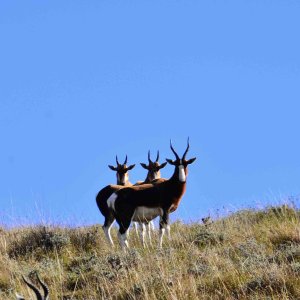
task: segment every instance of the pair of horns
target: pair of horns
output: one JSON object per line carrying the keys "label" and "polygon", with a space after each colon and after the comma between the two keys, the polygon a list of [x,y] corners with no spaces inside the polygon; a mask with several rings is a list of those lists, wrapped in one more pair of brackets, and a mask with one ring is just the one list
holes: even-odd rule
{"label": "pair of horns", "polygon": [[[150,149],[148,152],[148,159],[149,163],[153,163],[150,157]],[[157,151],[157,156],[155,162],[158,162],[159,160],[159,151]]]}
{"label": "pair of horns", "polygon": [[[121,165],[118,160],[117,154],[116,156],[116,162],[118,166]],[[127,154],[124,162],[123,165],[127,164]]]}
{"label": "pair of horns", "polygon": [[[47,286],[39,277],[37,273],[36,274],[36,275],[38,282],[41,286],[43,290],[44,296],[42,296],[38,288],[30,282],[23,276],[22,277],[23,280],[29,288],[31,288],[35,294],[37,300],[49,300],[49,290]],[[23,297],[17,294],[17,299],[24,299]]]}
{"label": "pair of horns", "polygon": [[[180,157],[179,156],[174,149],[172,145],[172,141],[170,139],[170,147],[175,156],[177,160],[180,160]],[[185,160],[187,152],[188,152],[190,146],[189,143],[189,137],[187,140],[187,147],[183,155],[182,160]]]}

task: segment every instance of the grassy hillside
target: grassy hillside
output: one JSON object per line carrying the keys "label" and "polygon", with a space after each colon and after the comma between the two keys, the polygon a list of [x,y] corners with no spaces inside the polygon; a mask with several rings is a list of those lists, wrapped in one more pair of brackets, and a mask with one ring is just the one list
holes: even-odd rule
{"label": "grassy hillside", "polygon": [[[0,299],[15,299],[14,295],[16,291],[30,299],[30,292],[20,278],[23,273],[34,281],[36,270],[50,288],[51,299],[226,299],[300,299],[300,212],[287,206],[269,208],[262,211],[244,210],[218,220],[207,226],[195,223],[188,225],[177,222],[171,225],[172,241],[165,240],[163,250],[156,250],[157,235],[154,242],[155,246],[142,249],[134,231],[129,234],[130,251],[122,253],[118,246],[113,250],[108,246],[100,226],[78,228],[42,227],[20,228],[9,230],[0,229]],[[116,241],[116,230],[112,236]]]}

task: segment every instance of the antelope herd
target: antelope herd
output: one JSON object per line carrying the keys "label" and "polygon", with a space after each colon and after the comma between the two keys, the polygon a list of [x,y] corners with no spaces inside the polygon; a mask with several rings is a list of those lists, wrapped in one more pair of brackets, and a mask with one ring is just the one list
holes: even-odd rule
{"label": "antelope herd", "polygon": [[[186,179],[188,172],[188,165],[194,162],[197,158],[185,159],[189,149],[189,140],[188,140],[186,149],[181,159],[174,149],[170,141],[170,148],[175,156],[175,160],[166,159],[167,163],[159,164],[159,153],[158,151],[156,161],[152,162],[150,158],[150,152],[148,152],[148,157],[149,165],[141,164],[148,172],[146,179],[133,185],[128,181],[128,171],[136,165],[126,166],[127,160],[127,155],[124,164],[120,165],[116,156],[117,167],[109,166],[112,170],[117,171],[117,185],[109,185],[100,190],[96,198],[97,206],[105,219],[103,229],[107,239],[112,247],[114,244],[110,232],[113,223],[116,220],[119,226],[118,237],[122,249],[129,248],[127,237],[128,229],[132,221],[136,222],[140,224],[142,244],[145,245],[144,237],[145,235],[145,228],[148,228],[149,238],[151,238],[150,231],[151,226],[149,225],[152,220],[159,216],[159,247],[161,248],[165,230],[167,230],[168,238],[170,235],[169,214],[176,210],[186,189]],[[172,176],[168,179],[160,178],[160,170],[168,163],[174,166],[174,171]]]}
{"label": "antelope herd", "polygon": [[[188,165],[194,162],[197,158],[185,159],[189,149],[189,140],[188,138],[186,150],[181,158],[174,149],[170,140],[170,148],[175,156],[174,160],[168,159],[162,164],[159,163],[159,152],[157,152],[156,161],[152,161],[150,157],[150,150],[148,153],[148,165],[141,162],[141,166],[148,171],[147,175],[144,181],[139,181],[133,185],[129,180],[128,171],[132,170],[135,166],[134,164],[127,167],[127,154],[123,164],[120,164],[116,155],[116,167],[109,165],[110,170],[116,171],[117,181],[115,185],[111,184],[101,189],[96,197],[96,202],[100,211],[105,219],[103,229],[107,239],[112,247],[114,244],[110,232],[113,223],[116,220],[119,226],[118,237],[121,248],[124,250],[129,247],[127,239],[128,229],[132,221],[139,225],[142,243],[145,247],[145,231],[147,230],[150,243],[151,243],[151,231],[153,228],[153,220],[159,216],[159,248],[161,248],[164,234],[166,229],[169,239],[170,235],[169,214],[176,210],[186,189],[186,180],[188,172]],[[35,285],[22,277],[27,286],[33,291],[37,300],[49,300],[49,289],[36,273],[37,279],[43,291],[43,296]],[[161,178],[160,170],[165,167],[168,163],[174,167],[174,171],[172,175],[169,179]],[[26,300],[23,296],[16,294],[17,300]]]}

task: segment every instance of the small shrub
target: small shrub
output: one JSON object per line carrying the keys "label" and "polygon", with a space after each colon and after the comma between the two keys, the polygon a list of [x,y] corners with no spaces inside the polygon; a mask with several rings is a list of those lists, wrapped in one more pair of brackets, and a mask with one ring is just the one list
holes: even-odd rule
{"label": "small shrub", "polygon": [[254,239],[248,239],[246,242],[237,244],[235,248],[235,256],[236,258],[240,263],[243,268],[248,269],[251,267],[263,267],[267,265],[268,263],[265,246],[262,244],[256,243],[258,242]]}
{"label": "small shrub", "polygon": [[45,253],[55,250],[59,251],[63,249],[69,242],[69,237],[61,231],[55,231],[52,229],[43,226],[36,228],[32,229],[29,231],[22,234],[21,238],[13,241],[10,246],[8,253],[10,257],[24,256],[28,254],[32,254],[34,251],[39,250]]}
{"label": "small shrub", "polygon": [[113,270],[114,270],[118,271],[122,269],[126,269],[126,270],[137,266],[141,262],[141,258],[139,254],[136,250],[132,249],[133,250],[130,250],[126,253],[121,255],[117,254],[109,255],[107,257],[107,261]]}
{"label": "small shrub", "polygon": [[273,272],[269,272],[264,274],[260,277],[255,278],[257,279],[252,280],[245,285],[244,291],[248,294],[255,292],[260,292],[263,294],[271,295],[276,292],[281,292],[284,288],[284,281],[279,276],[279,275]]}
{"label": "small shrub", "polygon": [[124,266],[123,260],[122,259],[120,255],[108,255],[107,257],[107,261],[110,265],[112,269],[117,271],[123,268]]}
{"label": "small shrub", "polygon": [[274,206],[269,207],[266,211],[266,214],[273,215],[278,218],[282,219],[283,218],[289,220],[293,220],[299,218],[299,215],[296,209],[286,204],[283,205],[274,207]]}
{"label": "small shrub", "polygon": [[294,273],[299,276],[300,274],[300,262],[294,262],[292,263],[291,264],[291,268]]}
{"label": "small shrub", "polygon": [[80,257],[75,257],[70,263],[68,266],[68,269],[69,271],[78,275],[82,273],[91,271],[96,266],[102,263],[101,262],[95,255],[85,255]]}
{"label": "small shrub", "polygon": [[7,269],[3,266],[1,266],[0,269],[0,293],[8,293],[10,291],[11,287],[11,285],[9,273]]}
{"label": "small shrub", "polygon": [[124,259],[124,263],[127,269],[134,267],[137,267],[141,262],[142,261],[139,252],[134,249],[131,249],[125,254]]}
{"label": "small shrub", "polygon": [[192,237],[194,244],[195,244],[200,247],[211,246],[221,243],[224,241],[224,235],[219,233],[214,232],[209,230],[205,227],[203,227]]}
{"label": "small shrub", "polygon": [[97,281],[102,277],[106,279],[111,280],[115,279],[117,275],[115,270],[112,270],[105,260],[94,255],[85,255],[85,256],[74,258],[70,263],[67,268],[68,272],[67,281],[66,286],[67,284],[68,289],[74,290],[76,288],[82,289],[93,282]]}
{"label": "small shrub", "polygon": [[84,228],[80,228],[72,229],[70,232],[70,241],[71,243],[75,248],[76,249],[80,251],[89,251],[94,249],[97,245],[99,238],[97,235],[97,227],[93,226],[95,227]]}
{"label": "small shrub", "polygon": [[193,264],[188,268],[188,273],[195,276],[202,276],[207,275],[211,271],[209,266],[206,264],[202,262],[197,262]]}
{"label": "small shrub", "polygon": [[278,248],[283,247],[286,245],[289,247],[289,245],[293,244],[296,245],[300,245],[300,233],[299,231],[295,231],[293,232],[279,232],[272,236],[270,240],[273,245]]}
{"label": "small shrub", "polygon": [[279,244],[275,252],[274,259],[277,263],[292,262],[300,262],[300,245],[292,243]]}
{"label": "small shrub", "polygon": [[140,300],[145,299],[145,291],[143,285],[136,283],[130,289],[120,293],[118,299],[131,300]]}

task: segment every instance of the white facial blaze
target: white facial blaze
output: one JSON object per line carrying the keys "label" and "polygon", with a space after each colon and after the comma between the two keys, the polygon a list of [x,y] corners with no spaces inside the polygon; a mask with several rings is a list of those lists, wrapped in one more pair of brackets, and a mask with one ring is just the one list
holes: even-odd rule
{"label": "white facial blaze", "polygon": [[183,165],[179,165],[179,180],[180,182],[184,182],[186,181],[186,177],[184,169],[184,166]]}
{"label": "white facial blaze", "polygon": [[128,173],[125,173],[123,179],[123,184],[125,185],[128,181]]}

